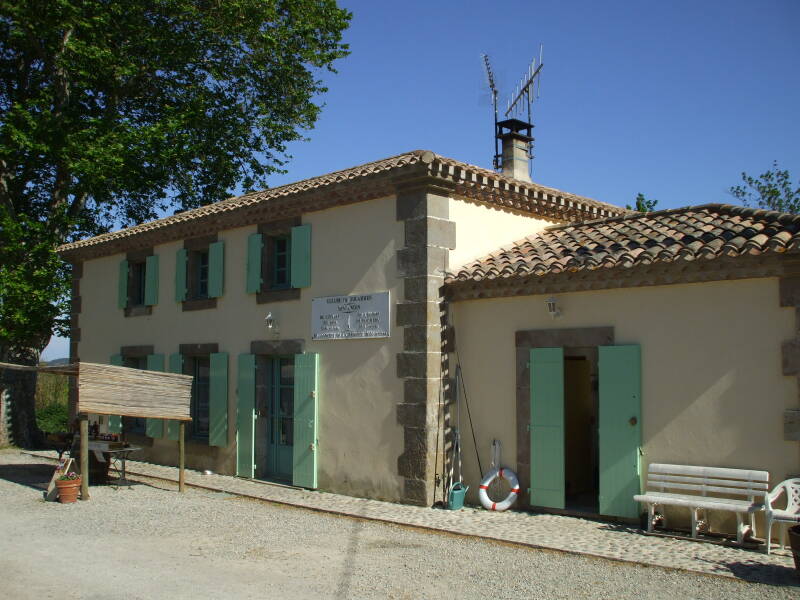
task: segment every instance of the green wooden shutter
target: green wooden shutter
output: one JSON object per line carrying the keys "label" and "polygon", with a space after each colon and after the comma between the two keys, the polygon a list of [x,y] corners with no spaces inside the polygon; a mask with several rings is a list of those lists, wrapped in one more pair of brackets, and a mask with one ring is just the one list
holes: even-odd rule
{"label": "green wooden shutter", "polygon": [[159,258],[157,254],[146,258],[145,275],[145,286],[144,303],[148,306],[152,306],[158,304],[159,282]]}
{"label": "green wooden shutter", "polygon": [[301,288],[311,286],[311,225],[307,224],[291,228],[291,256],[290,260],[291,276],[291,286],[294,288]]}
{"label": "green wooden shutter", "polygon": [[620,517],[637,518],[639,513],[639,504],[633,501],[633,496],[641,492],[639,463],[641,440],[641,366],[640,347],[636,345],[622,346],[607,346],[599,348],[599,507],[600,514]]}
{"label": "green wooden shutter", "polygon": [[209,245],[209,262],[208,285],[208,294],[209,298],[215,298],[223,296],[224,286],[224,241],[219,241]]}
{"label": "green wooden shutter", "polygon": [[254,474],[255,411],[255,381],[256,365],[255,356],[251,354],[239,354],[238,359],[237,404],[237,476],[253,478]]}
{"label": "green wooden shutter", "polygon": [[182,302],[186,300],[188,291],[187,288],[187,275],[188,253],[187,249],[179,249],[176,253],[175,289],[175,298],[176,302]]}
{"label": "green wooden shutter", "polygon": [[565,460],[564,437],[564,381],[563,348],[535,348],[530,351],[530,405],[531,423],[530,429],[531,467],[531,505],[561,509],[565,508]]}
{"label": "green wooden shutter", "polygon": [[[122,420],[120,415],[109,415],[108,431],[111,433],[122,433]],[[121,354],[112,354],[109,363],[114,366],[123,366],[123,358]]]}
{"label": "green wooden shutter", "polygon": [[210,422],[209,445],[213,446],[226,447],[228,442],[228,353],[212,353],[210,357],[210,385],[209,418]]}
{"label": "green wooden shutter", "polygon": [[263,247],[263,235],[255,233],[249,236],[247,246],[246,283],[246,293],[257,293],[261,290],[262,280],[261,272],[262,266],[261,262]]}
{"label": "green wooden shutter", "polygon": [[128,304],[128,280],[129,264],[127,260],[123,260],[119,262],[118,281],[118,308],[125,309]]}
{"label": "green wooden shutter", "polygon": [[[162,438],[164,432],[163,419],[147,418],[146,421],[146,436],[153,438]],[[164,354],[153,354],[146,357],[146,370],[155,371],[164,372]]]}
{"label": "green wooden shutter", "polygon": [[317,488],[317,469],[319,449],[318,438],[318,383],[319,355],[315,353],[308,353],[295,355],[294,376],[294,415],[293,474],[293,485],[312,489]]}
{"label": "green wooden shutter", "polygon": [[[183,356],[179,353],[174,353],[169,356],[169,372],[173,373],[182,374],[183,372]],[[179,421],[175,420],[169,420],[167,423],[167,438],[176,441],[179,439]]]}

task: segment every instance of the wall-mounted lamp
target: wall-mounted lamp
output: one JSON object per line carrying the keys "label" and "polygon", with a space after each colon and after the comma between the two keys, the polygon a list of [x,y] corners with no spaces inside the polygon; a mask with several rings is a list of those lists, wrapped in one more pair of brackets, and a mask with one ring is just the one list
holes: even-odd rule
{"label": "wall-mounted lamp", "polygon": [[549,315],[554,319],[561,316],[561,311],[557,305],[557,302],[555,298],[551,297],[545,301],[546,307]]}
{"label": "wall-mounted lamp", "polygon": [[272,312],[268,312],[264,320],[267,329],[272,330],[277,330],[277,324],[276,320],[273,316]]}

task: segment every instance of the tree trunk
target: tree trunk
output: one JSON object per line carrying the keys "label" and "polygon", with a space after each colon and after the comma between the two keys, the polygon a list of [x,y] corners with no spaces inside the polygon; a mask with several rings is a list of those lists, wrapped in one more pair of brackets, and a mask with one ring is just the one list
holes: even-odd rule
{"label": "tree trunk", "polygon": [[[35,448],[41,445],[43,436],[36,423],[35,397],[37,378],[36,372],[1,369],[0,374],[0,443],[11,444],[25,448]],[[40,352],[35,349],[20,349],[0,347],[0,361],[23,365],[34,366],[38,364]]]}

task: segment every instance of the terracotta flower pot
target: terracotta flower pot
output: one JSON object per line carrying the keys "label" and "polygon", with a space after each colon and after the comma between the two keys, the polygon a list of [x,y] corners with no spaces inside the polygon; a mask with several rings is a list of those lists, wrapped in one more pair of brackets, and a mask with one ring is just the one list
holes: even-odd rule
{"label": "terracotta flower pot", "polygon": [[71,503],[77,500],[81,484],[81,479],[74,480],[58,480],[55,482],[58,490],[58,495],[60,503]]}

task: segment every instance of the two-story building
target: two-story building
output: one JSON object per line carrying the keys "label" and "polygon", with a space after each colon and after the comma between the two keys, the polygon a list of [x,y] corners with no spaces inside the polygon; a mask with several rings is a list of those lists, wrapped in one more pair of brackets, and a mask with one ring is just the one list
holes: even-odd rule
{"label": "two-story building", "polygon": [[[74,265],[71,359],[185,373],[195,376],[187,466],[365,497],[428,505],[443,497],[456,365],[460,366],[479,452],[488,464],[492,439],[503,442],[503,463],[518,472],[524,492],[518,505],[633,518],[640,510],[632,501],[648,461],[768,469],[776,482],[800,471],[797,420],[800,349],[796,316],[800,295],[798,217],[719,205],[640,214],[531,183],[518,169],[497,173],[420,150],[295,183],[249,194],[61,247],[60,254]],[[113,418],[103,425],[145,445],[144,460],[174,465],[176,424]],[[462,431],[464,470],[474,492],[480,477],[471,436]]]}

